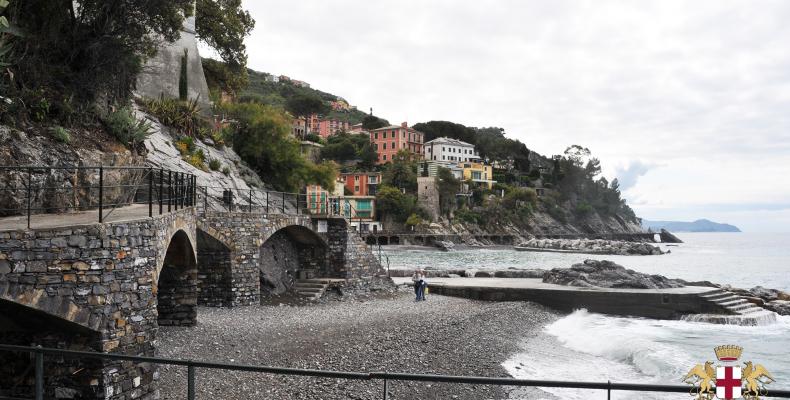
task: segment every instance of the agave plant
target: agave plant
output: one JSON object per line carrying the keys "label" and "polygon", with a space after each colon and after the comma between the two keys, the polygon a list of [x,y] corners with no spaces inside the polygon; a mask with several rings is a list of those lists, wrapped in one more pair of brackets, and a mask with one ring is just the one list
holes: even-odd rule
{"label": "agave plant", "polygon": [[[11,51],[11,46],[8,42],[7,38],[10,25],[8,21],[5,16],[0,15],[0,63],[0,67],[5,67],[10,65],[6,59],[7,54]],[[0,14],[7,8],[9,4],[8,0],[0,0]]]}

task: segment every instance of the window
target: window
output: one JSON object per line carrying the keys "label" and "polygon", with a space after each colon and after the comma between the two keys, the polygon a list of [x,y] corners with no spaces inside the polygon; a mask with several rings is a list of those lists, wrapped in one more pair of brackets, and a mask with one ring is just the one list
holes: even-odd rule
{"label": "window", "polygon": [[356,193],[360,191],[360,187],[358,186],[354,186],[354,192]]}
{"label": "window", "polygon": [[472,179],[477,180],[481,180],[481,172],[477,171],[472,171]]}
{"label": "window", "polygon": [[387,156],[385,153],[382,157],[383,161],[386,161],[387,160]]}
{"label": "window", "polygon": [[354,179],[357,183],[360,179],[360,176],[356,175],[358,176],[354,176]]}
{"label": "window", "polygon": [[384,142],[382,144],[382,149],[385,150],[387,149],[387,144],[388,143]]}
{"label": "window", "polygon": [[377,140],[378,138],[378,132],[374,133],[374,139]]}
{"label": "window", "polygon": [[405,138],[406,138],[406,132],[404,131],[402,131],[402,137]]}

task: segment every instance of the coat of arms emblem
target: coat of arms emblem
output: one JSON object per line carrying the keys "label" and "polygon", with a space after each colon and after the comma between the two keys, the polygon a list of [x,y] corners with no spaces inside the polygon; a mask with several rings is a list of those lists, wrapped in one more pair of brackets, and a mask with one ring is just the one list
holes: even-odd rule
{"label": "coat of arms emblem", "polygon": [[698,400],[725,399],[734,399],[759,400],[761,396],[767,396],[766,385],[775,381],[766,368],[760,364],[754,364],[750,361],[742,363],[743,368],[738,363],[743,351],[742,347],[731,345],[725,345],[713,348],[717,358],[722,364],[714,367],[714,363],[710,361],[694,366],[683,379],[683,382],[694,385],[690,393]]}

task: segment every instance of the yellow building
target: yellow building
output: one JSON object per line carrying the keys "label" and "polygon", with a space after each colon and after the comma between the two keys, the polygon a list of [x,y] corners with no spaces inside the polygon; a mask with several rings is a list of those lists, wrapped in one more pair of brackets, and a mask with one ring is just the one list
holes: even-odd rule
{"label": "yellow building", "polygon": [[481,185],[485,185],[488,189],[492,189],[494,183],[497,183],[493,179],[493,170],[492,166],[481,163],[470,162],[458,163],[458,167],[463,169],[463,181],[471,181]]}

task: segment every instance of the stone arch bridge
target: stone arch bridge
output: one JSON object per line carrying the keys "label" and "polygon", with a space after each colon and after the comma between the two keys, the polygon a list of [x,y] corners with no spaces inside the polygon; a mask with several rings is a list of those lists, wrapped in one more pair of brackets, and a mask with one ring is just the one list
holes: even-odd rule
{"label": "stone arch bridge", "polygon": [[[101,223],[83,221],[76,217],[55,218],[44,228],[29,229],[15,225],[10,219],[0,219],[0,343],[154,356],[158,327],[162,325],[192,325],[196,323],[197,305],[220,306],[239,306],[259,303],[262,291],[282,291],[300,275],[344,279],[371,279],[384,275],[381,266],[357,233],[350,230],[344,218],[315,219],[305,215],[202,211],[189,207],[157,215],[135,216],[134,212],[122,213]],[[155,366],[146,364],[47,358],[45,366],[47,398],[85,398],[120,399],[157,397]],[[0,396],[22,397],[32,393],[33,377],[28,354],[0,354]],[[287,259],[289,264],[272,262]]]}

